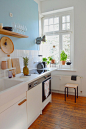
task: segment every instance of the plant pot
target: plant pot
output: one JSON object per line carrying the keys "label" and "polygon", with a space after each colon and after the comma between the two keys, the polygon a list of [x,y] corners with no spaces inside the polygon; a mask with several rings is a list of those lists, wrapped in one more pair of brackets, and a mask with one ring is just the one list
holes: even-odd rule
{"label": "plant pot", "polygon": [[23,72],[24,76],[28,75],[29,74],[29,70],[27,66],[26,65],[23,69]]}
{"label": "plant pot", "polygon": [[50,61],[52,62],[50,63],[55,64],[55,60],[54,59]]}
{"label": "plant pot", "polygon": [[64,64],[65,66],[66,61],[61,61],[63,66]]}

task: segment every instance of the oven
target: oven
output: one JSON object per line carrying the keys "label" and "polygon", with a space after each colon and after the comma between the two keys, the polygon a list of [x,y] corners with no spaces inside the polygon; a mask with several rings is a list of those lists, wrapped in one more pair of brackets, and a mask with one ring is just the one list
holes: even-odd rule
{"label": "oven", "polygon": [[48,98],[51,93],[51,75],[47,75],[49,76],[46,76],[44,81],[42,83],[42,102],[43,102]]}

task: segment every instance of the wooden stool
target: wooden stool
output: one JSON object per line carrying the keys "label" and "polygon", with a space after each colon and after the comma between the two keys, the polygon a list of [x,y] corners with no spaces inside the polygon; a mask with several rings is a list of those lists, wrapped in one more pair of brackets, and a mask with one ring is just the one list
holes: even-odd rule
{"label": "wooden stool", "polygon": [[78,97],[78,84],[73,84],[67,83],[65,86],[65,102],[66,100],[66,87],[67,89],[67,98],[68,96],[68,88],[74,88],[75,90],[75,104],[76,102],[76,88],[77,90],[77,99]]}

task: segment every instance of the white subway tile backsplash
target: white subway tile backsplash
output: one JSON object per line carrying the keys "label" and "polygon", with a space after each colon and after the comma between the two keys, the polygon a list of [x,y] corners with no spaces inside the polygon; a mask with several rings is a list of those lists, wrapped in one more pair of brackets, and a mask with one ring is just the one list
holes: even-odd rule
{"label": "white subway tile backsplash", "polygon": [[[22,71],[24,66],[23,61],[23,57],[26,57],[26,55],[29,59],[29,64],[28,65],[29,69],[34,68],[36,68],[37,64],[37,62],[41,59],[38,57],[38,53],[40,53],[36,50],[14,50],[13,53],[10,54],[11,58],[19,58],[19,59],[21,70]],[[5,71],[1,70],[1,61],[7,60],[7,54],[5,54],[0,48],[0,78],[3,77],[4,77],[4,72]],[[7,77],[7,72],[5,74]],[[35,63],[34,64],[34,62],[35,62]]]}

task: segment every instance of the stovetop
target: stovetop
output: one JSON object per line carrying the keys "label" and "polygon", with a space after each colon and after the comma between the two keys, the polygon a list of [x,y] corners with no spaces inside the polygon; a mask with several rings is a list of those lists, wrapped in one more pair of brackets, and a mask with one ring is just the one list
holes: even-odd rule
{"label": "stovetop", "polygon": [[41,74],[46,72],[50,70],[40,69],[33,69],[29,71],[29,74]]}

